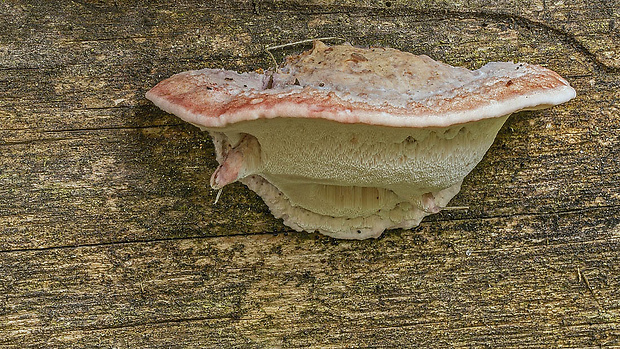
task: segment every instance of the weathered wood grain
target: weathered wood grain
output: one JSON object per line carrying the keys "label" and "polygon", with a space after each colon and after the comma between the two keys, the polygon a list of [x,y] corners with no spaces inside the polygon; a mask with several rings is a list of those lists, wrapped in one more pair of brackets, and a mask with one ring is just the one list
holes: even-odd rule
{"label": "weathered wood grain", "polygon": [[[5,253],[1,271],[13,279],[2,280],[5,307],[11,309],[0,326],[18,348],[23,345],[67,345],[88,347],[100,343],[117,346],[125,340],[134,345],[145,341],[153,346],[175,343],[214,345],[224,343],[257,347],[278,344],[285,346],[323,345],[388,346],[415,343],[426,346],[467,345],[535,346],[556,344],[580,346],[584,344],[617,345],[617,312],[620,307],[618,237],[620,230],[601,219],[588,218],[576,225],[569,214],[555,216],[555,225],[571,235],[543,241],[540,237],[549,217],[532,217],[521,224],[521,236],[506,240],[506,219],[472,220],[425,224],[415,232],[395,232],[378,241],[349,242],[302,235],[261,235],[126,243]],[[586,242],[575,241],[574,236],[590,236]]]}
{"label": "weathered wood grain", "polygon": [[[31,2],[14,0],[0,3],[0,119],[0,347],[377,347],[620,347],[620,39],[620,7],[617,1],[471,1],[467,2],[349,1],[132,2],[116,1]],[[485,158],[465,182],[453,204],[470,210],[444,212],[427,218],[420,227],[409,231],[389,231],[379,241],[343,242],[311,234],[291,232],[271,216],[262,201],[240,184],[226,188],[217,206],[207,181],[216,164],[209,136],[152,106],[142,95],[159,80],[180,71],[214,66],[244,71],[270,67],[263,47],[321,36],[340,36],[357,45],[390,46],[472,69],[492,60],[511,60],[542,64],[567,77],[579,93],[575,100],[553,109],[512,115]],[[294,47],[275,52],[278,58],[304,48]]]}

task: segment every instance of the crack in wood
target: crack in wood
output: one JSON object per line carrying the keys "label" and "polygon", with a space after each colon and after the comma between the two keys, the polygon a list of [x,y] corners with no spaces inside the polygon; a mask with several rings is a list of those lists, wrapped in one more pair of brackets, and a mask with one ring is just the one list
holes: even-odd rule
{"label": "crack in wood", "polygon": [[620,67],[616,67],[610,66],[604,63],[589,49],[572,34],[566,31],[548,24],[515,14],[511,13],[490,12],[480,11],[467,11],[428,9],[394,8],[390,9],[371,7],[349,7],[339,6],[337,10],[326,11],[323,7],[306,6],[305,8],[310,9],[305,11],[299,7],[288,9],[284,9],[280,8],[272,11],[288,12],[292,11],[309,15],[345,15],[353,17],[421,17],[426,20],[433,19],[439,20],[460,19],[489,19],[503,23],[513,23],[518,25],[523,28],[529,29],[536,28],[544,30],[547,34],[558,38],[563,42],[569,45],[585,56],[599,69],[606,73],[611,73],[615,74],[620,73]]}

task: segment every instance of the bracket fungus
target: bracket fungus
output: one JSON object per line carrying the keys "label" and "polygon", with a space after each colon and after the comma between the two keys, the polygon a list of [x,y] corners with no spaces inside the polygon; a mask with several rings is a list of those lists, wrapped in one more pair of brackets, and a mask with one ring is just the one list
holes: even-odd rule
{"label": "bracket fungus", "polygon": [[286,225],[298,231],[316,231],[336,238],[361,239],[380,236],[385,229],[414,227],[427,215],[439,212],[459,191],[463,179],[480,161],[509,115],[518,111],[545,108],[571,100],[576,94],[567,81],[554,72],[538,65],[492,62],[475,71],[443,64],[423,55],[419,56],[389,48],[357,48],[347,44],[330,47],[316,40],[311,50],[287,58],[276,71],[239,73],[220,69],[205,69],[180,73],[162,81],[147,93],[146,97],[159,107],[209,132],[212,136],[219,166],[211,178],[211,187],[219,189],[232,182],[240,181],[261,196],[275,217],[282,218]]}

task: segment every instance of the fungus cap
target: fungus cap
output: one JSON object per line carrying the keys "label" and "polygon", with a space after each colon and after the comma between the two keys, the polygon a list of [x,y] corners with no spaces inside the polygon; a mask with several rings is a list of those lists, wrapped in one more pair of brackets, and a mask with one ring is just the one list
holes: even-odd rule
{"label": "fungus cap", "polygon": [[274,215],[296,230],[317,231],[338,238],[361,239],[380,236],[385,229],[417,226],[424,216],[440,211],[459,190],[463,179],[483,157],[508,116],[516,111],[546,108],[570,100],[576,94],[567,81],[551,70],[536,65],[492,62],[474,71],[437,62],[426,56],[419,56],[389,48],[357,48],[347,44],[330,47],[316,40],[312,50],[288,58],[278,71],[241,73],[217,69],[205,69],[177,74],[159,83],[145,95],[160,108],[210,132],[214,142],[219,166],[211,178],[211,186],[217,189],[238,180],[260,195]]}

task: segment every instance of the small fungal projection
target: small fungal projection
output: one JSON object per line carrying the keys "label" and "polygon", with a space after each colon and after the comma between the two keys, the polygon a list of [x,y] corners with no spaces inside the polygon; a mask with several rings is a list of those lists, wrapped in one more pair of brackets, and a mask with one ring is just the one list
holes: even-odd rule
{"label": "small fungal projection", "polygon": [[425,216],[441,211],[459,191],[464,178],[484,156],[508,116],[516,111],[543,109],[569,101],[576,95],[568,82],[553,71],[537,65],[493,62],[473,71],[444,64],[423,55],[419,56],[389,48],[358,48],[347,44],[330,47],[316,40],[311,50],[290,57],[275,71],[239,73],[220,69],[205,69],[177,74],[159,83],[145,95],[160,108],[209,132],[213,140],[219,166],[211,177],[211,187],[218,190],[231,183],[240,181],[260,196],[275,216],[297,231],[316,231],[336,238],[361,239],[378,237],[387,229],[416,227]]}

